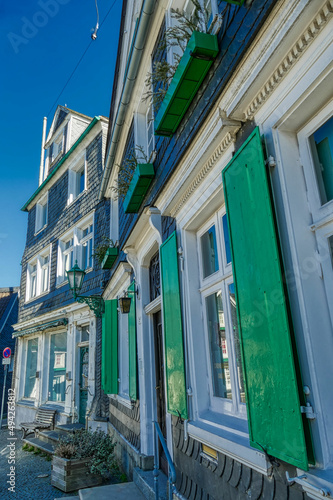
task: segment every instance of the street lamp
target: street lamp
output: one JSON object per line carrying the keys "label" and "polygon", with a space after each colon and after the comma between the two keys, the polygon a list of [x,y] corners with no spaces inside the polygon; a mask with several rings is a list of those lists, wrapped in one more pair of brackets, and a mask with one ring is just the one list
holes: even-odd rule
{"label": "street lamp", "polygon": [[74,266],[70,270],[66,272],[69,284],[69,287],[73,294],[74,300],[80,303],[87,303],[90,309],[94,311],[94,312],[97,317],[101,317],[104,312],[104,301],[102,297],[97,295],[84,296],[80,296],[79,294],[81,290],[86,272],[78,267],[77,260],[76,259]]}
{"label": "street lamp", "polygon": [[123,314],[127,314],[130,312],[131,302],[132,298],[127,295],[130,294],[134,294],[138,295],[139,291],[138,292],[138,287],[139,286],[135,285],[135,290],[130,290],[124,291],[124,293],[123,297],[119,297],[118,299],[118,303],[120,311]]}

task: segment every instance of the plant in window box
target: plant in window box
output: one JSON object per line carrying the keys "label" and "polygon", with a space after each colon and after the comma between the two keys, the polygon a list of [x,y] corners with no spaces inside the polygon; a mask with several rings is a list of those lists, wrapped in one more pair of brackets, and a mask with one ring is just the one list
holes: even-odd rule
{"label": "plant in window box", "polygon": [[217,36],[210,33],[218,26],[217,15],[209,27],[210,14],[202,1],[192,0],[193,9],[191,14],[172,10],[172,16],[176,21],[175,26],[169,27],[159,45],[158,50],[165,53],[172,47],[178,48],[178,53],[174,54],[175,64],[171,65],[165,60],[154,63],[152,73],[149,73],[145,83],[148,89],[143,99],[149,99],[155,107],[159,109],[155,119],[155,135],[172,136],[177,129],[188,108],[193,100],[207,73],[218,53]]}
{"label": "plant in window box", "polygon": [[104,236],[100,244],[95,247],[94,250],[93,257],[96,258],[97,262],[101,265],[102,269],[110,269],[115,261],[118,255],[118,249],[117,242],[114,244],[113,240],[105,236]]}
{"label": "plant in window box", "polygon": [[117,183],[113,188],[117,193],[119,198],[123,200],[123,206],[125,213],[137,213],[140,207],[155,174],[153,164],[148,162],[146,154],[141,146],[137,146],[132,148],[119,167]]}
{"label": "plant in window box", "polygon": [[52,465],[51,484],[61,490],[67,492],[100,484],[105,479],[119,475],[119,470],[115,460],[114,451],[115,445],[110,436],[99,430],[93,432],[89,430],[81,429],[61,439],[60,439],[55,449],[55,453],[52,459]]}

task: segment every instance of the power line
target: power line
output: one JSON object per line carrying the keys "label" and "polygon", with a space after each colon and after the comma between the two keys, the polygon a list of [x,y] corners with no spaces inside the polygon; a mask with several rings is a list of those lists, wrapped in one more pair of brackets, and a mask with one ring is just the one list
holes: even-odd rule
{"label": "power line", "polygon": [[[85,55],[93,42],[93,40],[90,40],[90,41],[80,58],[76,65],[74,69],[67,80],[61,91],[54,102],[47,115],[48,118],[49,116],[52,111],[54,107],[58,102],[60,98],[67,86],[71,80],[75,72],[79,66]],[[114,0],[111,6],[102,21],[99,27],[100,28],[101,28],[111,11],[115,4],[117,0]]]}

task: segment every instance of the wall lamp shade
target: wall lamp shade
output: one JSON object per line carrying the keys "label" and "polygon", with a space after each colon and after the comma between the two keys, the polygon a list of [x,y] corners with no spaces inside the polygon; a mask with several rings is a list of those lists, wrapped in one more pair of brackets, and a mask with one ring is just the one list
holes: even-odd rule
{"label": "wall lamp shade", "polygon": [[124,297],[120,297],[118,300],[119,307],[122,314],[127,314],[130,312],[131,302],[131,297],[125,296]]}
{"label": "wall lamp shade", "polygon": [[66,271],[69,284],[69,287],[73,294],[74,298],[75,299],[79,294],[82,287],[83,281],[86,273],[84,270],[80,269],[78,265],[76,259],[74,266],[68,271]]}

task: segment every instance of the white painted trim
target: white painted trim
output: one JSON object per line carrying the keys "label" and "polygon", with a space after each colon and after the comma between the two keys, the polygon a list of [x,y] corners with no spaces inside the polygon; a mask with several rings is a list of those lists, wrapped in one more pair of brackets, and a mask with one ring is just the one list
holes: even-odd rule
{"label": "white painted trim", "polygon": [[188,432],[189,436],[198,441],[209,446],[255,470],[265,475],[268,475],[270,470],[270,465],[267,461],[265,455],[250,447],[249,439],[238,434],[233,434],[231,428],[229,432],[218,428],[217,426],[212,426],[197,422],[197,423],[188,422]]}

